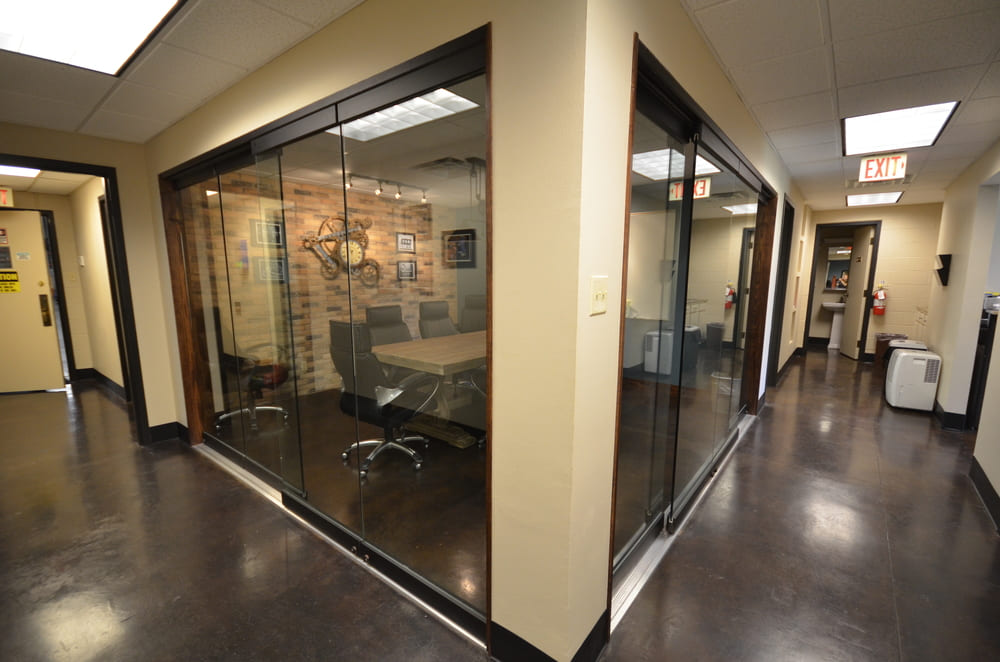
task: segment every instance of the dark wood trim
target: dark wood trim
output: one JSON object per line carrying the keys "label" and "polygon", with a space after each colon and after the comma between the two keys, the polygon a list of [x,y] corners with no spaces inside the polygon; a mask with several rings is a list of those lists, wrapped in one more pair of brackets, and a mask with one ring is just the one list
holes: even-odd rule
{"label": "dark wood trim", "polygon": [[491,633],[491,643],[490,654],[492,659],[501,662],[555,662],[555,659],[550,656],[523,639],[516,634],[497,623],[491,621],[488,626]]}
{"label": "dark wood trim", "polygon": [[[616,381],[616,402],[613,450],[613,468],[611,491],[611,508],[610,537],[608,543],[608,566],[606,610],[609,614],[612,607],[615,543],[618,473],[618,459],[620,448],[621,407],[623,388],[623,370],[625,335],[627,275],[629,254],[629,242],[631,226],[631,163],[634,138],[634,131],[638,70],[638,59],[639,41],[638,34],[634,32],[633,41],[632,66],[630,93],[629,123],[625,163],[623,164],[625,197],[623,215],[624,219],[623,234],[623,258],[622,262],[619,322],[618,374]],[[610,639],[610,620],[606,635]]]}
{"label": "dark wood trim", "polygon": [[486,457],[486,579],[485,640],[487,651],[491,650],[492,596],[493,580],[492,566],[493,518],[493,455],[492,451],[493,391],[493,277],[492,279],[494,226],[493,219],[493,112],[492,95],[493,81],[492,76],[493,70],[492,23],[485,26],[486,72],[486,109],[487,130],[486,159],[486,266],[485,270],[486,280],[487,308],[486,313],[487,365],[486,432],[487,442]]}
{"label": "dark wood trim", "polygon": [[992,483],[977,459],[973,456],[970,468],[969,475],[997,530],[1000,534],[1000,496]]}
{"label": "dark wood trim", "polygon": [[51,263],[54,282],[52,289],[54,293],[53,307],[58,319],[62,345],[66,360],[64,372],[72,382],[76,371],[75,356],[73,350],[73,344],[67,305],[62,267],[59,252],[57,233],[54,214],[51,210],[38,210],[42,220],[44,238]]}
{"label": "dark wood trim", "polygon": [[961,431],[965,429],[966,417],[965,413],[960,413],[946,412],[937,400],[935,400],[933,411],[934,416],[944,430]]}
{"label": "dark wood trim", "polygon": [[783,202],[782,224],[778,251],[777,272],[775,281],[776,288],[771,317],[771,334],[768,359],[768,365],[765,384],[769,387],[776,386],[779,376],[779,364],[782,345],[782,335],[784,323],[785,309],[789,284],[788,280],[790,269],[795,210],[785,194]]}
{"label": "dark wood trim", "polygon": [[174,311],[188,431],[188,442],[194,444],[201,443],[205,434],[204,422],[210,419],[212,406],[209,400],[211,386],[207,357],[203,355],[206,350],[205,343],[197,341],[205,338],[204,320],[197,320],[193,314],[188,283],[189,276],[185,248],[184,216],[179,203],[180,192],[175,188],[171,180],[161,177],[159,182]]}
{"label": "dark wood trim", "polygon": [[777,198],[773,196],[765,201],[759,201],[755,230],[755,247],[751,269],[751,293],[748,308],[746,338],[744,349],[744,367],[742,387],[742,400],[747,407],[747,414],[756,415],[758,411],[758,400],[766,329],[767,307],[770,267],[773,250],[774,231],[777,208]]}
{"label": "dark wood trim", "polygon": [[[102,222],[104,245],[105,249],[106,267],[109,274],[114,273],[114,260],[108,220],[109,214],[106,195],[98,196],[99,212]],[[128,363],[126,354],[122,320],[119,306],[113,306],[120,369],[122,373],[126,392],[130,391],[128,382],[129,374],[127,367]],[[119,288],[115,278],[110,278],[110,286],[112,299],[117,301],[119,294]]]}

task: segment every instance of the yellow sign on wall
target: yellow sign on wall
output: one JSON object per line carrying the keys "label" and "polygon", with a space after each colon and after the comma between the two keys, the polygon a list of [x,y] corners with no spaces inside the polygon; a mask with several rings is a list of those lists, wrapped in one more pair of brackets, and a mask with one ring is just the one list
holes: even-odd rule
{"label": "yellow sign on wall", "polygon": [[15,293],[21,291],[20,287],[19,276],[18,272],[0,272],[0,293]]}

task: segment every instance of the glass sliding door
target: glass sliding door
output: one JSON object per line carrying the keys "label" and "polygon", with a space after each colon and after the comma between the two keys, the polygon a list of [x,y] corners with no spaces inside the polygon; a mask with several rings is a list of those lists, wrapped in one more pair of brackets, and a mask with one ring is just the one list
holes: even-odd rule
{"label": "glass sliding door", "polygon": [[669,501],[672,476],[675,413],[678,405],[676,387],[683,372],[680,347],[684,319],[678,316],[677,293],[681,199],[677,185],[683,178],[684,145],[639,110],[634,119],[627,263],[625,329],[618,441],[614,550],[616,568],[650,529],[660,521]]}

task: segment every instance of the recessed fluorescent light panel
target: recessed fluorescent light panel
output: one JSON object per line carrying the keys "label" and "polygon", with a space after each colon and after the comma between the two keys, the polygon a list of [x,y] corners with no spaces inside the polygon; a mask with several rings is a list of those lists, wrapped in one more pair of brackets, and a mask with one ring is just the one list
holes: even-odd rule
{"label": "recessed fluorescent light panel", "polygon": [[958,102],[948,102],[925,106],[847,118],[844,119],[845,156],[891,151],[932,145],[936,140],[957,106]]}
{"label": "recessed fluorescent light panel", "polygon": [[847,195],[847,207],[887,204],[892,204],[898,202],[903,192],[886,192],[884,193],[865,194]]}
{"label": "recessed fluorescent light panel", "polygon": [[333,134],[364,142],[478,107],[476,103],[442,88],[352,121],[327,131]]}
{"label": "recessed fluorescent light panel", "polygon": [[0,165],[0,176],[8,176],[32,178],[36,177],[40,172],[41,170],[30,168]]}
{"label": "recessed fluorescent light panel", "polygon": [[177,0],[91,0],[85,3],[78,0],[21,0],[17,2],[5,2],[0,20],[0,49],[63,63],[115,76],[124,65],[177,4]]}
{"label": "recessed fluorescent light panel", "polygon": [[747,203],[745,204],[741,204],[729,206],[723,206],[722,208],[730,212],[735,215],[755,214],[757,210],[757,203]]}
{"label": "recessed fluorescent light panel", "polygon": [[[659,181],[667,179],[682,179],[684,175],[684,158],[682,154],[669,148],[634,154],[633,157],[632,170],[637,173],[652,180]],[[701,176],[722,172],[718,168],[700,156],[696,156],[695,169],[695,176]]]}

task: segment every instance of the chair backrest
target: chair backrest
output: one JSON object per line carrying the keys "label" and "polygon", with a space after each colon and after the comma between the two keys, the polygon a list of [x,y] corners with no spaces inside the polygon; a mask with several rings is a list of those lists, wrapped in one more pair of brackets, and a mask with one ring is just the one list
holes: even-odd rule
{"label": "chair backrest", "polygon": [[372,345],[377,345],[408,341],[413,340],[409,329],[403,319],[400,305],[385,305],[383,306],[371,306],[366,308],[366,319],[370,332]]}
{"label": "chair backrest", "polygon": [[419,306],[419,326],[422,339],[426,338],[458,334],[458,330],[450,319],[448,301],[432,301],[430,302],[421,302]]}
{"label": "chair backrest", "polygon": [[343,388],[344,394],[353,394],[375,401],[375,386],[392,386],[383,372],[381,364],[371,351],[371,339],[369,330],[366,324],[334,321],[330,320],[330,352],[337,372],[342,376],[344,384]]}
{"label": "chair backrest", "polygon": [[461,317],[461,329],[463,333],[475,331],[485,330],[487,321],[486,316],[486,295],[467,295]]}

